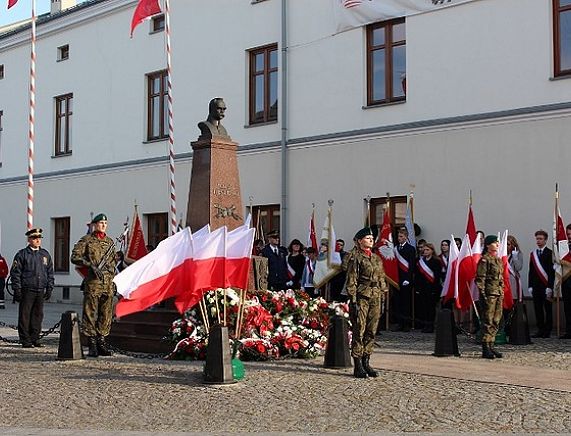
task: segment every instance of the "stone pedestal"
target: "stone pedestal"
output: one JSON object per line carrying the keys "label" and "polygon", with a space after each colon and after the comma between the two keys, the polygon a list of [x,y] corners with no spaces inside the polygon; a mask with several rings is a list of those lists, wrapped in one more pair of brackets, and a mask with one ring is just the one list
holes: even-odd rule
{"label": "stone pedestal", "polygon": [[225,225],[230,231],[244,223],[237,158],[237,143],[231,141],[229,137],[219,137],[205,138],[201,136],[197,141],[191,143],[193,151],[192,167],[186,225],[190,227],[193,232],[198,230],[207,224],[214,230]]}

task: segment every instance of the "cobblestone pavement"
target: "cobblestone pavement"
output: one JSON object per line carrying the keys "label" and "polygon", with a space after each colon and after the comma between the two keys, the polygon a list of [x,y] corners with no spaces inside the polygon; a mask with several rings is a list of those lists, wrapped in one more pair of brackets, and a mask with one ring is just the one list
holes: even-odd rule
{"label": "cobblestone pavement", "polygon": [[[358,380],[353,378],[351,369],[336,370],[323,368],[321,358],[309,361],[293,360],[246,363],[246,379],[233,385],[221,386],[204,385],[201,380],[202,363],[136,359],[121,355],[105,358],[61,362],[56,360],[58,337],[54,334],[45,339],[46,348],[23,349],[15,345],[0,343],[0,433],[17,435],[76,434],[115,434],[119,431],[142,432],[211,432],[219,434],[230,432],[292,432],[309,433],[332,432],[352,433],[385,432],[470,432],[571,433],[571,392],[564,387],[546,389],[526,385],[526,380],[518,378],[516,369],[527,368],[539,378],[549,374],[571,374],[571,342],[545,338],[525,347],[501,346],[506,358],[489,362],[479,358],[479,347],[463,336],[458,337],[463,358],[433,358],[434,336],[426,333],[390,333],[380,335],[372,360],[381,370],[381,378]],[[474,373],[515,374],[512,380],[500,383],[482,378],[448,374],[441,366],[455,362]],[[414,359],[424,359],[419,370],[406,367]],[[390,356],[387,367],[382,366],[383,359]],[[9,335],[8,329],[0,329],[0,335]],[[427,371],[442,375],[426,375]]]}

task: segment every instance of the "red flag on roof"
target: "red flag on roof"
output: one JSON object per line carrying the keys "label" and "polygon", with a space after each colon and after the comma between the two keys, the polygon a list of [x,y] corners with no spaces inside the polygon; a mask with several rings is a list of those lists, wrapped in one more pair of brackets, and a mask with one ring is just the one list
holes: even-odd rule
{"label": "red flag on roof", "polygon": [[9,9],[14,6],[17,2],[19,0],[8,0],[8,4],[7,8]]}
{"label": "red flag on roof", "polygon": [[[138,4],[135,10],[132,18],[130,36],[132,37],[134,31],[136,27],[146,19],[161,12],[161,9],[158,0],[139,0]],[[13,1],[15,0],[8,0]]]}

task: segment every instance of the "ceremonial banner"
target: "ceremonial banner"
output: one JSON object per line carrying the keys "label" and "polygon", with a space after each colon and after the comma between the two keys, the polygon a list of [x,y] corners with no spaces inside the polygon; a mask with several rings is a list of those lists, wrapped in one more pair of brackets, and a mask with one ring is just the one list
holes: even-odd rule
{"label": "ceremonial banner", "polygon": [[18,1],[19,0],[8,0],[8,4],[7,9],[9,9],[15,5]]}
{"label": "ceremonial banner", "polygon": [[505,230],[500,240],[500,244],[498,252],[498,257],[500,257],[502,261],[503,267],[504,294],[503,305],[503,309],[510,310],[513,306],[513,295],[511,287],[509,266],[508,259],[507,246],[507,242],[508,230]]}
{"label": "ceremonial banner", "polygon": [[133,226],[132,230],[129,235],[127,250],[125,254],[125,259],[128,264],[132,263],[138,260],[148,254],[140,220],[138,215],[137,206],[135,207],[133,218]]}
{"label": "ceremonial banner", "polygon": [[315,226],[315,211],[313,208],[309,223],[308,235],[307,240],[307,247],[313,247],[316,251],[317,254],[318,249]]}
{"label": "ceremonial banner", "polygon": [[414,220],[413,216],[414,206],[414,197],[413,192],[410,192],[408,197],[406,214],[405,219],[405,226],[408,232],[408,241],[412,246],[416,248],[416,238],[414,226]]}
{"label": "ceremonial banner", "polygon": [[476,227],[472,210],[472,207],[470,203],[467,223],[466,230],[466,234],[470,235],[469,236],[470,242],[473,245],[475,242],[477,234],[476,233]]}
{"label": "ceremonial banner", "polygon": [[375,245],[375,252],[381,257],[387,281],[394,287],[399,288],[398,271],[398,261],[395,253],[395,249],[393,241],[391,219],[390,220],[389,208],[387,207],[384,212],[383,217],[383,224]]}
{"label": "ceremonial banner", "polygon": [[131,25],[130,34],[131,38],[136,27],[146,19],[161,12],[161,9],[158,0],[139,0],[133,15]]}
{"label": "ceremonial banner", "polygon": [[318,253],[318,258],[316,264],[314,275],[314,284],[315,288],[319,288],[325,285],[329,280],[340,272],[341,264],[341,260],[340,253],[336,251],[336,235],[333,224],[333,212],[332,207],[330,204],[321,235],[321,244],[326,243],[327,245],[327,251],[324,256],[323,253]]}
{"label": "ceremonial banner", "polygon": [[366,25],[375,22],[408,16],[449,6],[470,2],[476,0],[331,0],[333,9],[336,27],[336,32],[341,32]]}
{"label": "ceremonial banner", "polygon": [[555,275],[554,288],[554,297],[562,297],[561,288],[562,282],[568,278],[571,274],[571,254],[569,249],[569,245],[564,224],[562,218],[558,202],[559,193],[556,190],[556,200],[554,220],[553,239],[553,259]]}

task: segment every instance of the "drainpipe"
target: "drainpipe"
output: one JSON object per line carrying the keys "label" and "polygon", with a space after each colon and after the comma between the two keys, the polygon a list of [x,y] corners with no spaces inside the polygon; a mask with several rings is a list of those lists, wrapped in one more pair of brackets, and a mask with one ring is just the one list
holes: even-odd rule
{"label": "drainpipe", "polygon": [[288,121],[287,117],[288,113],[287,96],[287,50],[288,46],[287,39],[287,0],[281,0],[281,93],[280,97],[281,103],[281,112],[280,116],[281,124],[281,140],[280,147],[281,169],[281,211],[280,216],[281,220],[281,239],[284,244],[288,240],[288,193],[287,178],[288,172],[287,139]]}

